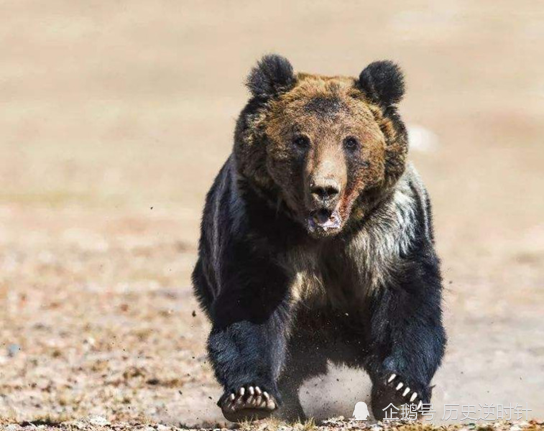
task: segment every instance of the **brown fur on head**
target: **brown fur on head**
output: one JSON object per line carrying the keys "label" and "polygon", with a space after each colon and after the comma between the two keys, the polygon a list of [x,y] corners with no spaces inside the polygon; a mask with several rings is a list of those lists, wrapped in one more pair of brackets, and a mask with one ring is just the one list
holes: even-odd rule
{"label": "brown fur on head", "polygon": [[391,62],[374,62],[362,71],[358,79],[345,77],[327,77],[302,73],[294,74],[290,63],[281,56],[265,56],[249,75],[248,84],[253,96],[241,114],[237,126],[234,152],[240,175],[269,199],[284,202],[290,215],[298,221],[316,238],[338,234],[350,220],[363,218],[368,210],[380,199],[388,193],[404,171],[407,148],[406,131],[394,105],[400,101],[404,92],[403,78],[399,68]]}

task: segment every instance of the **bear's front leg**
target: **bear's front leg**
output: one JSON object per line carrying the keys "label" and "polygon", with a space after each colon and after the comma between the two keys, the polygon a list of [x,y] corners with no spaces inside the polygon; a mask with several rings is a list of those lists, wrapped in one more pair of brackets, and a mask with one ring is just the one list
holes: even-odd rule
{"label": "bear's front leg", "polygon": [[374,301],[374,312],[372,316],[371,328],[373,344],[372,353],[369,359],[368,370],[373,381],[372,404],[374,415],[377,419],[382,419],[386,413],[384,409],[391,403],[398,407],[403,404],[414,404],[419,411],[423,404],[429,404],[431,400],[431,380],[440,364],[445,350],[446,337],[442,322],[441,299],[441,280],[437,258],[429,252],[422,261],[411,260],[405,264],[400,278],[377,294]]}
{"label": "bear's front leg", "polygon": [[224,392],[218,403],[227,419],[233,421],[262,418],[271,414],[281,403],[277,382],[284,363],[290,314],[290,305],[287,279],[279,269],[261,261],[257,266],[254,262],[232,272],[232,276],[225,278],[220,295],[214,300],[211,315],[213,324],[208,343],[209,356],[217,378],[224,388]]}

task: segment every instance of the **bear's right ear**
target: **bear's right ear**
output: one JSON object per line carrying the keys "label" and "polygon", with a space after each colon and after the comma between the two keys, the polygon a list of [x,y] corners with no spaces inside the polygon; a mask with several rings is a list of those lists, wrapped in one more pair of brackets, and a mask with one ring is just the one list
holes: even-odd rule
{"label": "bear's right ear", "polygon": [[390,61],[378,61],[370,64],[360,73],[358,84],[363,91],[373,102],[386,107],[396,104],[401,100],[405,93],[404,77],[400,67]]}
{"label": "bear's right ear", "polygon": [[261,98],[270,98],[290,89],[295,84],[295,77],[292,66],[286,58],[278,55],[265,55],[252,70],[248,76],[246,84],[254,97]]}

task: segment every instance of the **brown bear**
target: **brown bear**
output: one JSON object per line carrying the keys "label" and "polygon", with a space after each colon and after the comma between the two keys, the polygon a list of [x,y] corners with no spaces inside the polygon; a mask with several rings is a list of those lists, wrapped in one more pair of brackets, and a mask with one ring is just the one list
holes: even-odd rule
{"label": "brown bear", "polygon": [[222,168],[208,194],[202,222],[199,256],[193,275],[195,293],[212,324],[208,345],[209,358],[224,392],[218,403],[227,419],[262,418],[277,410],[287,419],[305,418],[298,396],[299,387],[307,378],[326,372],[327,360],[365,369],[372,381],[372,408],[375,418],[383,418],[385,406],[412,403],[418,410],[432,398],[430,382],[443,357],[446,339],[442,322],[441,301],[442,286],[439,261],[435,251],[429,197],[414,168],[406,160],[408,148],[407,132],[396,108],[404,93],[404,78],[399,68],[390,61],[373,62],[357,78],[294,73],[291,65],[283,56],[266,55],[250,73],[247,84],[252,96],[238,118],[233,152]]}

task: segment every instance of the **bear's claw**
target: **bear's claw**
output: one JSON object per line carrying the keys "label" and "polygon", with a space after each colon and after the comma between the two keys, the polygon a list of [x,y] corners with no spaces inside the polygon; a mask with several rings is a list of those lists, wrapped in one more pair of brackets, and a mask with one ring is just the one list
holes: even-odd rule
{"label": "bear's claw", "polygon": [[237,392],[231,393],[223,402],[221,406],[223,414],[227,420],[235,422],[250,419],[262,419],[269,416],[277,407],[277,404],[272,396],[267,391],[262,391],[260,387],[256,386],[240,387]]}
{"label": "bear's claw", "polygon": [[[402,396],[407,399],[411,403],[415,403],[418,399],[418,393],[415,391],[412,392],[411,397],[410,394],[411,390],[410,387],[400,380],[397,375],[393,373],[387,380],[388,385],[393,385],[398,392],[404,387],[404,391],[402,392]],[[417,406],[417,410],[421,409],[424,402],[420,399]]]}

